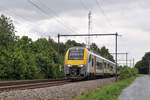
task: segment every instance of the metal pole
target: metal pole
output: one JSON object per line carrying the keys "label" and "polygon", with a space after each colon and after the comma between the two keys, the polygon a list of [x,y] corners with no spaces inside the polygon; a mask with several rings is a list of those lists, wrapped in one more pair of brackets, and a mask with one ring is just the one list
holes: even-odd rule
{"label": "metal pole", "polygon": [[[88,21],[89,19],[88,24],[88,34],[90,35],[91,34],[91,11],[89,11],[88,16]],[[89,37],[88,35],[88,46],[87,46],[89,50],[90,48],[90,36]]]}
{"label": "metal pole", "polygon": [[149,61],[149,75],[150,73],[150,59]]}
{"label": "metal pole", "polygon": [[132,62],[130,58],[130,68],[132,66],[131,62]]}
{"label": "metal pole", "polygon": [[116,61],[116,76],[115,74],[116,78],[116,82],[117,80],[117,38],[118,34],[117,31],[115,37],[116,35],[116,41],[115,48],[116,46],[115,50],[116,54],[115,53]]}
{"label": "metal pole", "polygon": [[128,53],[126,53],[126,66],[128,66]]}
{"label": "metal pole", "polygon": [[133,68],[134,66],[134,57],[133,59]]}
{"label": "metal pole", "polygon": [[58,33],[58,56],[59,54],[59,47],[60,39],[60,35]]}
{"label": "metal pole", "polygon": [[[58,57],[60,53],[59,54],[59,49],[60,39],[60,35],[58,33]],[[58,65],[59,71],[61,71],[60,68],[60,63],[58,59]]]}

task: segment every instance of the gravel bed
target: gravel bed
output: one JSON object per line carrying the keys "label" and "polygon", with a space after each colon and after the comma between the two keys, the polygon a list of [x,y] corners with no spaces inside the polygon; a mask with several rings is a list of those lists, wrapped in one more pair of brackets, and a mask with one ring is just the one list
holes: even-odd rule
{"label": "gravel bed", "polygon": [[108,78],[110,79],[106,78],[108,79],[102,79],[86,81],[78,82],[74,82],[72,83],[59,86],[50,87],[44,88],[33,89],[23,90],[12,91],[8,92],[4,92],[0,93],[0,100],[68,100],[78,95],[87,91],[91,91],[94,90],[99,87],[113,83],[115,80],[115,78]]}

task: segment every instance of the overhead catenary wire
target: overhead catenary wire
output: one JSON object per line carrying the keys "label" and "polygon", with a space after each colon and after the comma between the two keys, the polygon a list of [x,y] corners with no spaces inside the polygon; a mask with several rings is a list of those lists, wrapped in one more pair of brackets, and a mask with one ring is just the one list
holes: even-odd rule
{"label": "overhead catenary wire", "polygon": [[82,6],[85,10],[92,11],[94,9],[86,4],[88,3],[85,3],[85,0],[80,0],[80,2]]}
{"label": "overhead catenary wire", "polygon": [[98,7],[103,15],[106,19],[108,23],[111,27],[113,26],[110,19],[109,18],[106,14],[102,7],[102,6],[98,0],[95,0],[95,2]]}
{"label": "overhead catenary wire", "polygon": [[[31,0],[27,0],[28,2],[39,10],[43,13],[48,17],[50,17],[50,15],[44,10],[36,4]],[[56,21],[58,22],[64,25],[64,24],[57,20]],[[67,29],[66,26],[64,26],[67,31],[68,31],[68,27]],[[72,31],[73,30],[69,31],[72,32]]]}
{"label": "overhead catenary wire", "polygon": [[[56,17],[62,22],[65,24],[65,22],[63,18],[59,16],[55,10],[51,8],[46,6],[45,4],[39,1],[40,4],[43,5],[43,8],[48,8],[48,10],[50,10],[55,16]],[[69,26],[69,27],[72,31],[77,30],[77,28],[67,23]],[[38,1],[39,0],[37,0],[37,1]],[[77,33],[77,32],[76,31],[76,33]]]}
{"label": "overhead catenary wire", "polygon": [[89,11],[90,10],[85,4],[83,1],[84,0],[80,0],[80,2],[82,6],[84,9]]}
{"label": "overhead catenary wire", "polygon": [[[62,27],[66,28],[64,29],[70,32],[71,33],[77,33],[77,32],[73,30],[73,29],[69,27],[65,24],[64,23],[62,20],[63,19],[58,18],[60,19],[57,19],[55,18],[56,21],[62,25],[64,26]],[[31,0],[27,0],[27,1],[39,10],[47,16],[50,17],[50,15],[38,5],[34,2]],[[56,17],[58,17],[58,16],[52,9],[48,8],[53,14],[55,14]]]}
{"label": "overhead catenary wire", "polygon": [[[22,19],[24,21],[28,22],[28,24],[33,25],[38,25],[34,23],[33,23],[29,20],[28,19],[28,18],[22,16],[17,14],[14,10],[9,10],[11,11],[4,11],[1,13],[5,14],[5,15],[13,18],[13,20],[20,24],[22,24],[22,20],[21,22]],[[31,32],[33,33],[24,32],[22,33],[29,34],[37,34],[41,36],[39,37],[46,37],[44,36],[49,37],[49,33],[55,33],[53,32],[45,33],[44,31],[44,35],[42,34],[38,34],[38,32],[33,32],[35,33]],[[50,36],[56,37],[58,36],[53,34]],[[21,20],[20,20],[18,20],[18,18],[21,19]],[[2,7],[1,7],[1,8],[5,9]],[[16,32],[18,32],[17,30]],[[56,32],[55,34],[57,34]],[[17,16],[17,19],[16,18]]]}
{"label": "overhead catenary wire", "polygon": [[[24,20],[25,20],[25,19],[14,12],[14,10],[8,10],[10,11],[4,10],[6,11],[1,11],[1,14],[5,14],[5,16],[8,16],[13,18],[14,20],[15,18],[16,17],[20,18]],[[16,22],[21,23],[21,21],[17,20],[15,20]],[[1,7],[0,8],[5,9],[7,8]]]}

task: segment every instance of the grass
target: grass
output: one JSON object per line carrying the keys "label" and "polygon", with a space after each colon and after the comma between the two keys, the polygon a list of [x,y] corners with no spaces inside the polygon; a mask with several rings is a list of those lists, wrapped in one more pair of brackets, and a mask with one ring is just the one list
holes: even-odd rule
{"label": "grass", "polygon": [[136,77],[130,77],[132,78],[125,79],[117,82],[110,85],[99,88],[92,92],[88,92],[84,94],[80,95],[73,99],[71,100],[117,100],[121,92],[124,88],[128,86],[133,82]]}

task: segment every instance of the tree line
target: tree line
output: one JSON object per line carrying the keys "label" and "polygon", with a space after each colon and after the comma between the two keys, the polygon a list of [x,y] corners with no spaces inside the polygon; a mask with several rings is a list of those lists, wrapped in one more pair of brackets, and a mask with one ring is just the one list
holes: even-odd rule
{"label": "tree line", "polygon": [[[83,43],[77,43],[77,42],[73,40],[69,40],[65,43],[61,42],[60,45],[60,52],[58,53],[57,51],[58,43],[53,40],[53,39],[49,37],[48,39],[44,38],[40,38],[35,41],[31,41],[33,40],[27,36],[23,36],[20,38],[21,37],[15,35],[15,28],[11,19],[6,17],[2,14],[0,17],[0,79],[29,79],[48,78],[52,78],[63,77],[63,69],[64,59],[65,53],[69,47],[76,46],[85,46],[85,44]],[[113,57],[110,55],[109,51],[106,47],[98,48],[98,46],[94,43],[92,43],[90,47],[94,52],[101,55],[106,58],[111,60],[114,61]],[[58,62],[60,63],[62,67],[62,71],[60,73]]]}
{"label": "tree line", "polygon": [[149,52],[145,53],[145,54],[140,61],[137,62],[135,66],[139,71],[140,74],[150,74],[150,52]]}

